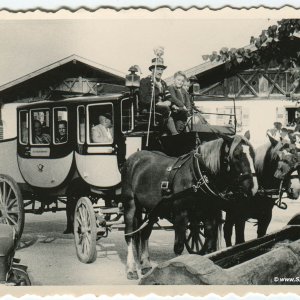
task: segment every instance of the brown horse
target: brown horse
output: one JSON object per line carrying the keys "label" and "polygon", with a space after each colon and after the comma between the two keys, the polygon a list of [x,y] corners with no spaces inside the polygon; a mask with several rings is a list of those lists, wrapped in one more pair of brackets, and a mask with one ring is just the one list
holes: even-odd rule
{"label": "brown horse", "polygon": [[[134,246],[139,246],[133,242],[132,236],[135,232],[136,242],[141,241],[141,250],[137,249],[143,275],[151,269],[148,248],[148,242],[153,226],[158,217],[167,219],[173,223],[175,232],[174,253],[179,256],[184,249],[185,231],[191,210],[197,209],[205,226],[206,241],[202,249],[202,254],[215,251],[217,246],[218,228],[220,221],[220,209],[227,206],[227,195],[239,194],[244,198],[251,197],[256,193],[258,187],[256,177],[254,173],[254,151],[246,138],[239,136],[232,138],[222,138],[204,143],[195,150],[188,154],[177,158],[169,157],[162,153],[158,152],[142,151],[134,153],[125,163],[122,173],[122,201],[124,206],[125,236],[128,248],[127,263],[127,279],[138,279],[134,256]],[[142,222],[142,212],[146,212],[147,216],[146,221]]]}
{"label": "brown horse", "polygon": [[255,167],[259,185],[262,192],[257,193],[254,197],[244,201],[243,206],[234,207],[226,212],[226,218],[224,226],[224,237],[226,246],[232,246],[231,240],[233,228],[235,225],[235,244],[239,244],[245,242],[244,229],[245,231],[245,221],[250,218],[257,219],[257,236],[261,237],[265,235],[268,227],[272,218],[272,210],[275,204],[275,200],[269,193],[278,194],[280,188],[281,180],[289,198],[293,199],[297,199],[300,193],[299,184],[299,174],[297,178],[292,178],[291,174],[299,167],[299,159],[297,151],[291,145],[282,143],[270,138],[271,144],[267,143],[259,147],[255,151]]}

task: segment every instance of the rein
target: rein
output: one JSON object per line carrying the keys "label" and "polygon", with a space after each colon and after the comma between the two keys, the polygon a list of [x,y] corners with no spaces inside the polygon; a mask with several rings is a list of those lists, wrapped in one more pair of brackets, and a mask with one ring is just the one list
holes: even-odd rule
{"label": "rein", "polygon": [[198,151],[199,147],[198,147],[193,154],[193,157],[195,161],[196,168],[199,177],[198,180],[196,175],[195,173],[195,177],[197,181],[196,184],[192,185],[192,188],[195,193],[199,191],[200,189],[203,193],[208,194],[211,196],[218,197],[222,199],[227,201],[226,194],[221,193],[219,192],[215,192],[209,185],[209,180],[207,175],[202,172],[199,162],[199,158],[203,159],[202,158],[202,156]]}
{"label": "rein", "polygon": [[284,187],[284,182],[286,182],[294,178],[299,178],[299,175],[292,175],[292,173],[296,171],[299,167],[298,163],[292,170],[285,175],[283,179],[281,179],[280,184],[278,189],[263,189],[263,188],[258,191],[261,195],[265,195],[269,196],[278,195],[278,198],[274,201],[274,205],[276,205],[279,209],[283,209],[283,210],[287,209],[287,204],[281,200],[284,192],[287,192],[287,189],[288,188]]}

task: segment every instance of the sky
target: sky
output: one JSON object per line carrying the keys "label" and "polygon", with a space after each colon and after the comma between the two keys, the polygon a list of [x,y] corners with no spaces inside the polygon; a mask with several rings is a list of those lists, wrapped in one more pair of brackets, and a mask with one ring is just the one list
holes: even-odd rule
{"label": "sky", "polygon": [[135,64],[139,65],[144,76],[149,74],[148,68],[154,55],[153,48],[161,44],[165,49],[164,60],[168,67],[164,74],[164,78],[173,75],[176,71],[191,68],[203,62],[202,55],[209,54],[214,50],[219,51],[223,46],[239,48],[248,45],[251,36],[257,37],[261,31],[271,25],[276,24],[276,20],[264,19],[196,19],[186,19],[116,19],[112,20],[104,19],[87,19],[69,20],[65,19],[47,20],[0,20],[0,27],[0,85],[4,84],[64,58],[70,55],[75,54],[117,70],[127,73],[130,66]]}

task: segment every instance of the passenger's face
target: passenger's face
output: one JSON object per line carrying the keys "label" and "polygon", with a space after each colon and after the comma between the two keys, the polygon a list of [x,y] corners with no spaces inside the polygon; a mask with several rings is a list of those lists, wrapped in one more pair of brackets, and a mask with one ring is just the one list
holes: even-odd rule
{"label": "passenger's face", "polygon": [[58,131],[60,136],[62,136],[66,135],[66,126],[63,124],[59,124]]}
{"label": "passenger's face", "polygon": [[155,68],[152,69],[152,74],[156,76],[154,77],[159,80],[161,79],[164,69],[160,67],[158,67],[157,66],[156,71],[155,73]]}
{"label": "passenger's face", "polygon": [[40,136],[42,132],[41,129],[41,124],[40,123],[36,123],[35,121],[34,126],[34,133],[36,136]]}
{"label": "passenger's face", "polygon": [[106,118],[106,126],[107,128],[111,128],[112,126],[112,121],[110,119]]}
{"label": "passenger's face", "polygon": [[186,91],[188,91],[190,86],[190,82],[189,81],[185,81],[183,87]]}
{"label": "passenger's face", "polygon": [[185,81],[185,78],[183,76],[179,75],[174,79],[175,86],[178,88],[181,88],[183,85]]}

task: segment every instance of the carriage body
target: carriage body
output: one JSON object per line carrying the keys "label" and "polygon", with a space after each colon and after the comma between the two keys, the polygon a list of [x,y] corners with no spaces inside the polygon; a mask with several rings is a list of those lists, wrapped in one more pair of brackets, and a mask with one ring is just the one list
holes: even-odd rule
{"label": "carriage body", "polygon": [[[146,148],[146,141],[148,121],[144,116],[139,116],[135,106],[135,99],[128,93],[121,94],[108,94],[99,96],[71,98],[59,101],[42,101],[21,106],[17,108],[17,138],[0,143],[1,153],[6,153],[6,159],[1,161],[1,173],[11,176],[20,186],[22,191],[40,193],[60,196],[64,195],[74,179],[78,178],[89,186],[93,192],[105,194],[105,190],[117,190],[121,180],[120,169],[125,160],[133,153],[143,149],[163,151],[172,156],[177,156],[190,151],[195,147],[196,133],[192,132],[176,136],[160,136],[158,131],[159,125],[151,125],[149,144]],[[113,143],[105,143],[93,142],[91,135],[92,127],[98,125],[98,116],[107,113],[112,114],[113,132]],[[203,124],[198,134],[201,140],[209,140],[218,137],[218,133],[233,134],[232,129],[228,127],[214,127]],[[33,133],[33,123],[35,119],[41,120],[43,133],[50,136],[50,143],[35,143]],[[56,141],[57,133],[57,123],[62,120],[67,121],[67,140],[63,142]]]}

